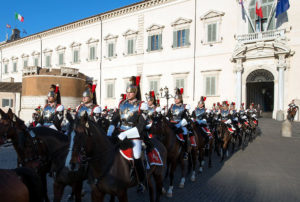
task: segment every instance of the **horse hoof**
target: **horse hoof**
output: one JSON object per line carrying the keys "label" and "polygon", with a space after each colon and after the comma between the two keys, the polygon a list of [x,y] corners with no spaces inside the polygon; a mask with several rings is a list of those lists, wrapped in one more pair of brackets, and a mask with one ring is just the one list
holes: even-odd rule
{"label": "horse hoof", "polygon": [[195,176],[191,176],[191,181],[194,182],[196,181]]}
{"label": "horse hoof", "polygon": [[168,192],[167,195],[168,198],[172,198],[173,195],[172,192]]}
{"label": "horse hoof", "polygon": [[162,194],[165,195],[167,193],[165,189],[166,188],[162,188]]}
{"label": "horse hoof", "polygon": [[184,183],[180,183],[179,186],[179,188],[183,189],[184,187]]}
{"label": "horse hoof", "polygon": [[201,173],[203,172],[203,168],[201,166],[199,169],[200,174]]}

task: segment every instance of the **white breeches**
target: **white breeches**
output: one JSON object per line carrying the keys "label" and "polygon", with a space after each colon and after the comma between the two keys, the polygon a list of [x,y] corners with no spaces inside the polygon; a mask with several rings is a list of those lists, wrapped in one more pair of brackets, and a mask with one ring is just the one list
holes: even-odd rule
{"label": "white breeches", "polygon": [[133,153],[134,159],[139,159],[141,157],[142,151],[142,140],[138,139],[136,139],[132,140],[132,141],[134,145],[133,148]]}
{"label": "white breeches", "polygon": [[206,119],[201,119],[203,120],[197,120],[198,124],[201,124],[199,125],[203,124],[207,125],[207,123]]}
{"label": "white breeches", "polygon": [[136,127],[134,127],[130,129],[120,133],[118,136],[119,139],[122,140],[123,140],[127,137],[129,139],[140,138],[139,132],[138,131]]}

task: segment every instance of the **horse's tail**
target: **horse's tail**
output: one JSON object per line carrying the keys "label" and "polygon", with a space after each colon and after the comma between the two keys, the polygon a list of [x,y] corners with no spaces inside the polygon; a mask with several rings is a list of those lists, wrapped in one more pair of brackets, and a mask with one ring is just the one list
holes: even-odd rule
{"label": "horse's tail", "polygon": [[16,168],[15,171],[19,177],[20,176],[22,179],[22,181],[26,186],[29,192],[30,202],[38,202],[42,201],[42,183],[40,177],[31,169],[23,167],[19,167],[21,168]]}

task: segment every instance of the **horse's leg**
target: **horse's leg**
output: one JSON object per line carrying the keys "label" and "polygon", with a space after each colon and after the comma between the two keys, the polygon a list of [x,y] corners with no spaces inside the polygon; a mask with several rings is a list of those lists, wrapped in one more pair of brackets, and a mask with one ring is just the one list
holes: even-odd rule
{"label": "horse's leg", "polygon": [[192,147],[191,153],[192,159],[192,171],[191,180],[193,183],[196,179],[196,174],[195,169],[196,169],[197,153],[197,147]]}
{"label": "horse's leg", "polygon": [[97,185],[92,185],[92,189],[91,198],[93,202],[103,202],[104,200],[105,193],[99,191],[99,188],[98,190]]}
{"label": "horse's leg", "polygon": [[204,149],[201,143],[199,147],[199,155],[198,160],[199,158],[199,165],[200,163],[199,168],[199,173],[202,173],[203,172],[204,158]]}
{"label": "horse's leg", "polygon": [[118,195],[119,202],[128,202],[127,190],[123,191]]}
{"label": "horse's leg", "polygon": [[163,177],[162,172],[158,173],[155,173],[155,171],[153,176],[155,181],[156,187],[156,200],[154,201],[158,202],[160,201],[161,193],[162,195],[163,181]]}
{"label": "horse's leg", "polygon": [[183,158],[183,154],[181,151],[180,158],[181,173],[181,178],[179,186],[179,188],[184,188],[185,180],[185,164]]}
{"label": "horse's leg", "polygon": [[73,191],[75,196],[75,200],[76,202],[80,202],[82,201],[81,198],[82,200],[81,194],[82,186],[83,182],[81,181],[82,182],[78,182],[74,183],[73,187]]}
{"label": "horse's leg", "polygon": [[154,191],[153,184],[151,180],[151,175],[150,173],[147,177],[148,186],[149,190],[149,194],[150,202],[154,202]]}
{"label": "horse's leg", "polygon": [[176,167],[177,162],[177,158],[173,158],[171,162],[170,173],[169,175],[170,179],[170,183],[169,188],[167,192],[167,197],[172,197],[173,195],[173,186],[174,174]]}
{"label": "horse's leg", "polygon": [[208,155],[209,159],[208,166],[210,169],[212,166],[212,158],[211,160],[212,155],[213,147],[212,149],[213,144],[213,140],[211,139],[209,144],[210,144],[209,152]]}
{"label": "horse's leg", "polygon": [[55,181],[53,186],[54,198],[53,202],[60,202],[62,197],[65,186],[65,185],[59,183]]}
{"label": "horse's leg", "polygon": [[110,202],[115,202],[115,196],[111,194],[110,197]]}
{"label": "horse's leg", "polygon": [[50,201],[48,197],[47,190],[47,183],[46,172],[42,172],[40,175],[42,183],[42,187],[43,185],[42,190],[43,194],[44,198],[43,196],[45,202],[49,202]]}

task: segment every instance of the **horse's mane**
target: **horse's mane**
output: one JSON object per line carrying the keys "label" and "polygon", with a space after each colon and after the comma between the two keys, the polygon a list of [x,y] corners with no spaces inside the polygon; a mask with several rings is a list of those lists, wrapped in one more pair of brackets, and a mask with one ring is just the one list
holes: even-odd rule
{"label": "horse's mane", "polygon": [[65,135],[60,132],[50,128],[44,127],[36,127],[32,129],[31,130],[39,137],[54,137],[54,138],[59,140],[60,141],[64,142],[68,142],[69,140],[68,136]]}

